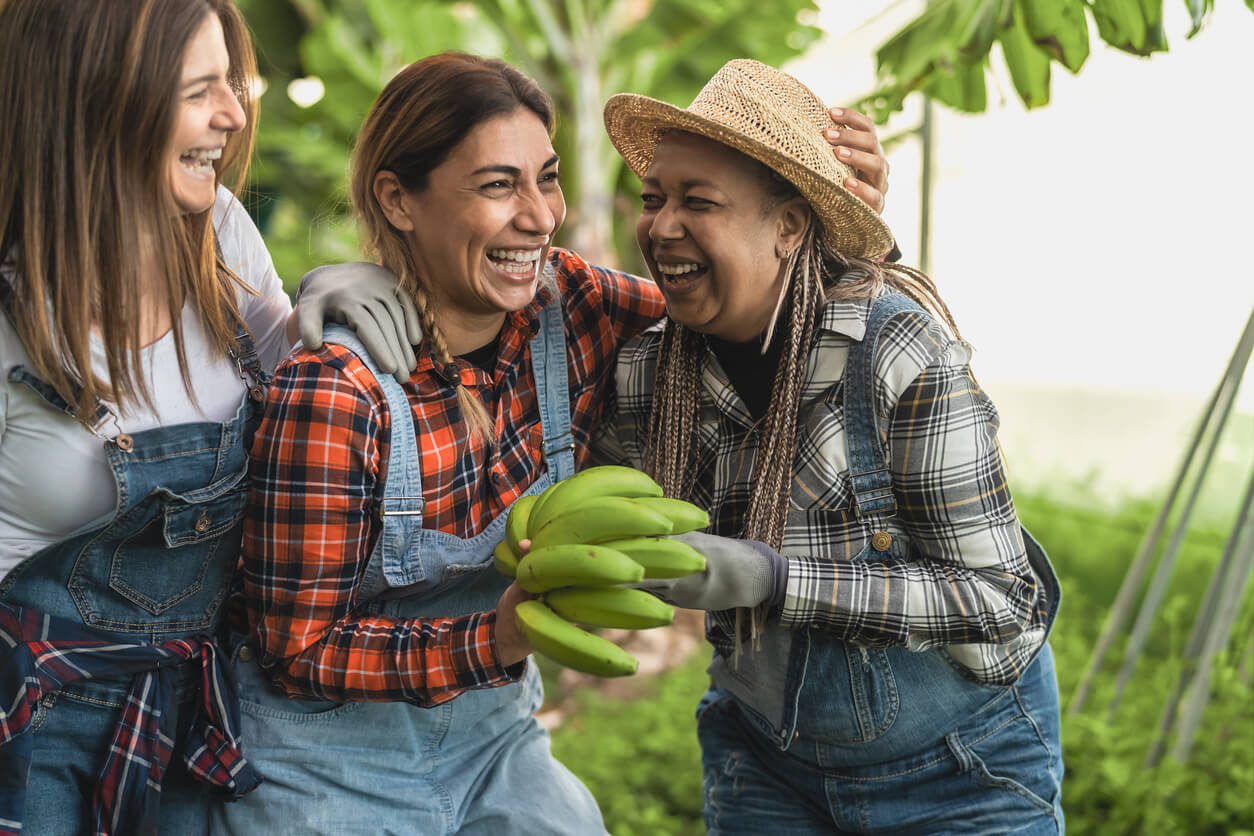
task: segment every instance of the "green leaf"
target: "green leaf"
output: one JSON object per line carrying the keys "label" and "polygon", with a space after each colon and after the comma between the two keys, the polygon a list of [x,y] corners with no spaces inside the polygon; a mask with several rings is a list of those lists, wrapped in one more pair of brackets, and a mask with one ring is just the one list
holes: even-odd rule
{"label": "green leaf", "polygon": [[1043,49],[1073,73],[1078,72],[1089,55],[1089,35],[1084,0],[1022,0],[1021,5],[1027,30],[1035,44]]}
{"label": "green leaf", "polygon": [[1017,93],[1027,108],[1039,107],[1048,103],[1050,96],[1050,57],[1033,43],[1028,33],[1021,14],[1015,14],[1010,25],[1001,31],[999,39],[1004,57]]}
{"label": "green leaf", "polygon": [[984,61],[971,63],[959,62],[932,75],[922,89],[934,98],[955,109],[966,112],[983,112],[987,105],[987,98],[984,74]]}

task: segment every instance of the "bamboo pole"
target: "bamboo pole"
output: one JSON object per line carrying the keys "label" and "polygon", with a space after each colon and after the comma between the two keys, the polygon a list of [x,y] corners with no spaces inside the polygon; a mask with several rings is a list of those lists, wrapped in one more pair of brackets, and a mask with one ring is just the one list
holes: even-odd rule
{"label": "bamboo pole", "polygon": [[[1222,399],[1233,397],[1254,344],[1254,310],[1252,310],[1241,338],[1196,428],[1167,498],[1161,507],[1153,525],[1143,540],[1112,605],[1085,672],[1074,692],[1068,710],[1071,715],[1083,711],[1093,683],[1108,653],[1131,613],[1152,557],[1163,534],[1172,508],[1177,499],[1193,460],[1214,414]],[[1205,472],[1204,468],[1199,473],[1199,481]]]}
{"label": "bamboo pole", "polygon": [[1254,522],[1254,470],[1250,479],[1221,559],[1212,576],[1202,604],[1198,611],[1184,652],[1183,665],[1176,684],[1166,703],[1159,725],[1159,731],[1147,757],[1145,765],[1149,769],[1157,765],[1165,752],[1167,738],[1174,726],[1181,698],[1191,682],[1197,681],[1199,661],[1202,657],[1226,592],[1235,586],[1243,591],[1245,578],[1238,577],[1240,570],[1240,540]]}
{"label": "bamboo pole", "polygon": [[1239,557],[1234,567],[1232,582],[1226,586],[1218,611],[1211,626],[1199,665],[1181,713],[1180,729],[1171,755],[1181,762],[1186,762],[1210,698],[1210,679],[1213,660],[1227,645],[1247,586],[1254,568],[1254,507],[1246,506],[1243,522],[1234,533],[1234,539],[1239,535],[1244,542],[1237,550]]}

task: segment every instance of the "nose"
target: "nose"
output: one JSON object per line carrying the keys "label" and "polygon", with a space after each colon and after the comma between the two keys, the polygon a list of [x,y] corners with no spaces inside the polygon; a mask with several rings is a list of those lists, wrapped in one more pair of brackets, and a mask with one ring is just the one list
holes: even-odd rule
{"label": "nose", "polygon": [[521,231],[546,237],[551,236],[555,230],[558,222],[545,196],[536,185],[532,185],[520,191],[520,207],[515,219],[515,225]]}
{"label": "nose", "polygon": [[237,132],[245,126],[246,120],[246,115],[243,108],[235,94],[228,85],[222,84],[218,91],[217,99],[218,99],[212,123],[213,129],[229,132]]}
{"label": "nose", "polygon": [[656,242],[662,242],[682,239],[686,232],[675,211],[671,206],[672,201],[666,201],[660,208],[656,210],[649,228],[649,238]]}

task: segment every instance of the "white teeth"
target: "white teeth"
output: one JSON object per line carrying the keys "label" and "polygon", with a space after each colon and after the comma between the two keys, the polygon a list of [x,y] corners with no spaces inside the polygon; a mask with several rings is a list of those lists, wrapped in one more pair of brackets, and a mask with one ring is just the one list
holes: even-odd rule
{"label": "white teeth", "polygon": [[222,154],[222,148],[215,148],[213,149],[191,149],[184,152],[181,156],[185,159],[198,160],[202,162],[208,162],[220,159]]}
{"label": "white teeth", "polygon": [[697,263],[686,263],[682,264],[658,264],[658,272],[666,275],[677,276],[703,269],[704,265]]}
{"label": "white teeth", "polygon": [[493,249],[487,251],[488,256],[494,259],[518,262],[533,262],[540,258],[543,249],[527,250],[515,250]]}

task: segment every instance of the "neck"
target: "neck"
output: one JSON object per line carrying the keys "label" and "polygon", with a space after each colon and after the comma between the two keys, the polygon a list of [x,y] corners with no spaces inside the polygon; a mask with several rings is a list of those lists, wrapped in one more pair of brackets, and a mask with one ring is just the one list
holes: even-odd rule
{"label": "neck", "polygon": [[450,354],[456,356],[471,352],[488,344],[497,338],[505,319],[505,313],[473,314],[445,309],[441,318],[440,327]]}

